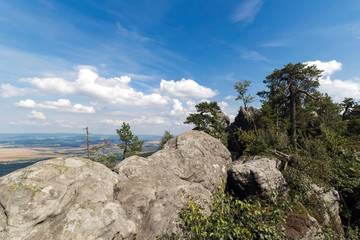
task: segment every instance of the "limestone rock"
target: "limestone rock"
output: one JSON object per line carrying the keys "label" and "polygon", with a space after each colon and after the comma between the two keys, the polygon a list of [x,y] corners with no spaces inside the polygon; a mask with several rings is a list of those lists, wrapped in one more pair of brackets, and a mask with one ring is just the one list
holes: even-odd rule
{"label": "limestone rock", "polygon": [[176,221],[178,217],[178,212],[185,207],[190,199],[210,201],[211,195],[227,176],[227,166],[231,161],[230,153],[220,141],[202,132],[192,131],[181,135],[169,141],[162,150],[154,154],[147,159],[135,156],[126,159],[115,167],[115,172],[100,164],[86,159],[77,158],[57,159],[43,161],[0,178],[0,239],[9,240],[18,239],[33,240],[106,239],[133,239],[133,235],[137,233],[137,239],[154,239],[160,235],[180,232],[181,228]]}
{"label": "limestone rock", "polygon": [[115,171],[119,174],[120,180],[117,184],[116,198],[121,203],[131,220],[135,222],[140,227],[137,237],[140,239],[155,239],[156,236],[163,234],[169,235],[181,231],[176,221],[178,217],[177,213],[184,207],[189,200],[189,196],[195,200],[200,199],[209,201],[211,195],[221,184],[221,180],[226,180],[227,174],[227,166],[231,161],[231,157],[229,151],[223,146],[219,140],[213,138],[205,133],[197,131],[191,131],[168,141],[164,146],[163,150],[159,151],[146,159],[136,156],[126,159],[115,167]]}
{"label": "limestone rock", "polygon": [[113,201],[114,184],[118,182],[117,175],[103,165],[85,159],[75,158],[61,158],[40,162],[0,178],[0,239],[65,239],[111,239],[116,232],[120,230],[122,237],[130,237],[136,230],[134,222],[126,218],[126,214],[119,203]]}
{"label": "limestone rock", "polygon": [[280,164],[277,160],[259,156],[256,156],[244,162],[242,161],[234,161],[230,166],[228,172],[228,185],[230,189],[234,191],[234,194],[241,198],[244,198],[251,195],[258,194],[264,196],[271,196],[272,192],[276,190],[279,194],[280,197],[285,194],[287,190],[287,184],[282,174],[277,167]]}
{"label": "limestone rock", "polygon": [[293,210],[289,212],[289,214],[286,220],[285,229],[286,238],[289,239],[310,240],[323,239],[323,236],[321,234],[321,227],[318,223],[316,219],[310,216],[308,212],[305,208],[301,203],[297,203],[297,204],[293,206]]}
{"label": "limestone rock", "polygon": [[310,187],[311,188],[307,193],[308,197],[317,201],[319,205],[318,210],[319,208],[317,219],[320,224],[324,226],[331,226],[332,229],[340,234],[343,230],[340,215],[339,217],[340,208],[339,204],[340,196],[337,191],[333,188],[329,189],[326,189],[315,184],[311,184]]}

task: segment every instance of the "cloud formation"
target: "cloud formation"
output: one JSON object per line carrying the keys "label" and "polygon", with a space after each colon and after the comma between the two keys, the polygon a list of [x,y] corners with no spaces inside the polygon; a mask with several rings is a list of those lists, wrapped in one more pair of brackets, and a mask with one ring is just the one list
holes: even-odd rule
{"label": "cloud formation", "polygon": [[7,83],[5,84],[1,84],[0,87],[0,93],[1,97],[5,98],[9,98],[14,97],[21,96],[25,95],[28,91],[28,89],[24,88],[18,88]]}
{"label": "cloud formation", "polygon": [[37,119],[45,120],[46,119],[45,115],[41,112],[34,110],[28,115],[28,118]]}
{"label": "cloud formation", "polygon": [[318,69],[323,70],[322,76],[329,76],[333,74],[333,73],[342,69],[342,63],[338,62],[335,60],[330,61],[328,62],[324,62],[317,60],[315,61],[309,61],[304,63],[308,65],[308,66],[315,65],[316,65]]}
{"label": "cloud formation", "polygon": [[91,99],[103,100],[111,104],[119,104],[135,106],[145,106],[162,105],[167,104],[168,100],[157,93],[147,95],[141,92],[139,92],[129,86],[131,79],[130,77],[126,76],[117,77],[108,79],[99,77],[96,71],[86,66],[80,66],[77,78],[75,81],[69,81],[62,78],[25,78],[21,81],[27,82],[39,89],[46,92],[57,93],[64,95],[79,95],[87,97]]}
{"label": "cloud formation", "polygon": [[337,102],[341,102],[345,97],[349,97],[353,98],[358,101],[360,100],[360,79],[343,80],[337,79],[332,79],[331,76],[333,73],[342,69],[342,63],[338,62],[335,60],[324,62],[318,60],[314,61],[304,62],[309,65],[316,65],[318,69],[323,70],[322,77],[319,81],[321,86],[319,88],[321,92],[327,93]]}
{"label": "cloud formation", "polygon": [[84,113],[93,114],[95,113],[95,109],[91,106],[85,106],[81,104],[76,104],[72,105],[71,101],[67,99],[59,99],[56,101],[47,101],[40,103],[36,103],[34,100],[30,99],[25,99],[27,100],[22,100],[14,104],[17,106],[25,108],[37,108],[50,109],[63,112]]}
{"label": "cloud formation", "polygon": [[252,23],[256,15],[261,9],[264,2],[264,0],[246,0],[237,6],[232,16],[232,21],[235,22],[243,21],[247,23]]}
{"label": "cloud formation", "polygon": [[183,78],[182,80],[176,82],[172,80],[171,81],[161,80],[160,87],[159,91],[162,93],[168,94],[172,96],[184,98],[194,98],[198,99],[203,98],[211,98],[215,96],[218,92],[206,87],[200,85],[193,80],[191,79],[187,79],[187,80]]}

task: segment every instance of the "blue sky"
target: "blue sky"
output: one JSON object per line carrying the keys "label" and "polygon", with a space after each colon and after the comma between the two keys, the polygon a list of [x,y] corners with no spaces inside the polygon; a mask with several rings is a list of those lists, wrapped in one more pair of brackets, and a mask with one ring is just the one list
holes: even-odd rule
{"label": "blue sky", "polygon": [[[155,134],[162,135],[165,129],[177,134],[190,130],[192,126],[182,124],[187,115],[194,111],[194,105],[204,100],[217,101],[225,113],[233,118],[242,104],[234,99],[236,93],[233,87],[236,81],[251,80],[250,94],[254,95],[265,88],[262,82],[275,68],[281,68],[288,63],[307,62],[325,70],[321,82],[320,91],[327,92],[338,102],[345,97],[352,97],[360,101],[360,4],[359,0],[333,1],[245,0],[241,1],[199,0],[194,1],[180,0],[123,1],[115,0],[96,1],[92,0],[51,0],[15,1],[0,1],[0,109],[1,113],[0,132],[6,133],[37,132],[58,132],[81,133],[87,124],[92,133],[114,134],[124,121],[130,124],[135,134]],[[254,107],[261,107],[260,99],[256,98]]]}

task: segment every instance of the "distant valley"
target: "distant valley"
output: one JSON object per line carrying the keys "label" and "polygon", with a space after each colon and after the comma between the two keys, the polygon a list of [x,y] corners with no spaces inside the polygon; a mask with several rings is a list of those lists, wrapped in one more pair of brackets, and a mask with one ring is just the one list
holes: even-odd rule
{"label": "distant valley", "polygon": [[[87,157],[86,144],[86,134],[52,134],[35,133],[31,134],[0,134],[0,177],[20,168],[26,167],[36,162],[48,159],[60,157]],[[91,134],[89,137],[90,147],[102,143],[104,139],[108,139],[111,143],[111,148],[105,151],[109,153],[119,156],[121,150],[116,146],[119,142],[119,135],[111,135]],[[146,155],[157,150],[160,142],[161,136],[153,135],[139,135],[138,138],[144,141],[142,154]]]}

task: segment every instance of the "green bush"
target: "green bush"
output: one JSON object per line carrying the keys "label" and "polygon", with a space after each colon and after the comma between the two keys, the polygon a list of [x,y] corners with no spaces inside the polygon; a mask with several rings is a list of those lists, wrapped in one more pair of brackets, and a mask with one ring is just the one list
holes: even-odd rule
{"label": "green bush", "polygon": [[285,239],[285,230],[282,224],[285,223],[286,213],[289,208],[288,202],[274,202],[270,200],[246,200],[242,201],[234,197],[225,191],[225,183],[224,183],[213,196],[213,201],[211,204],[211,214],[206,214],[202,203],[197,203],[192,200],[188,202],[188,208],[181,211],[178,215],[183,221],[189,232],[182,237],[193,239]]}

